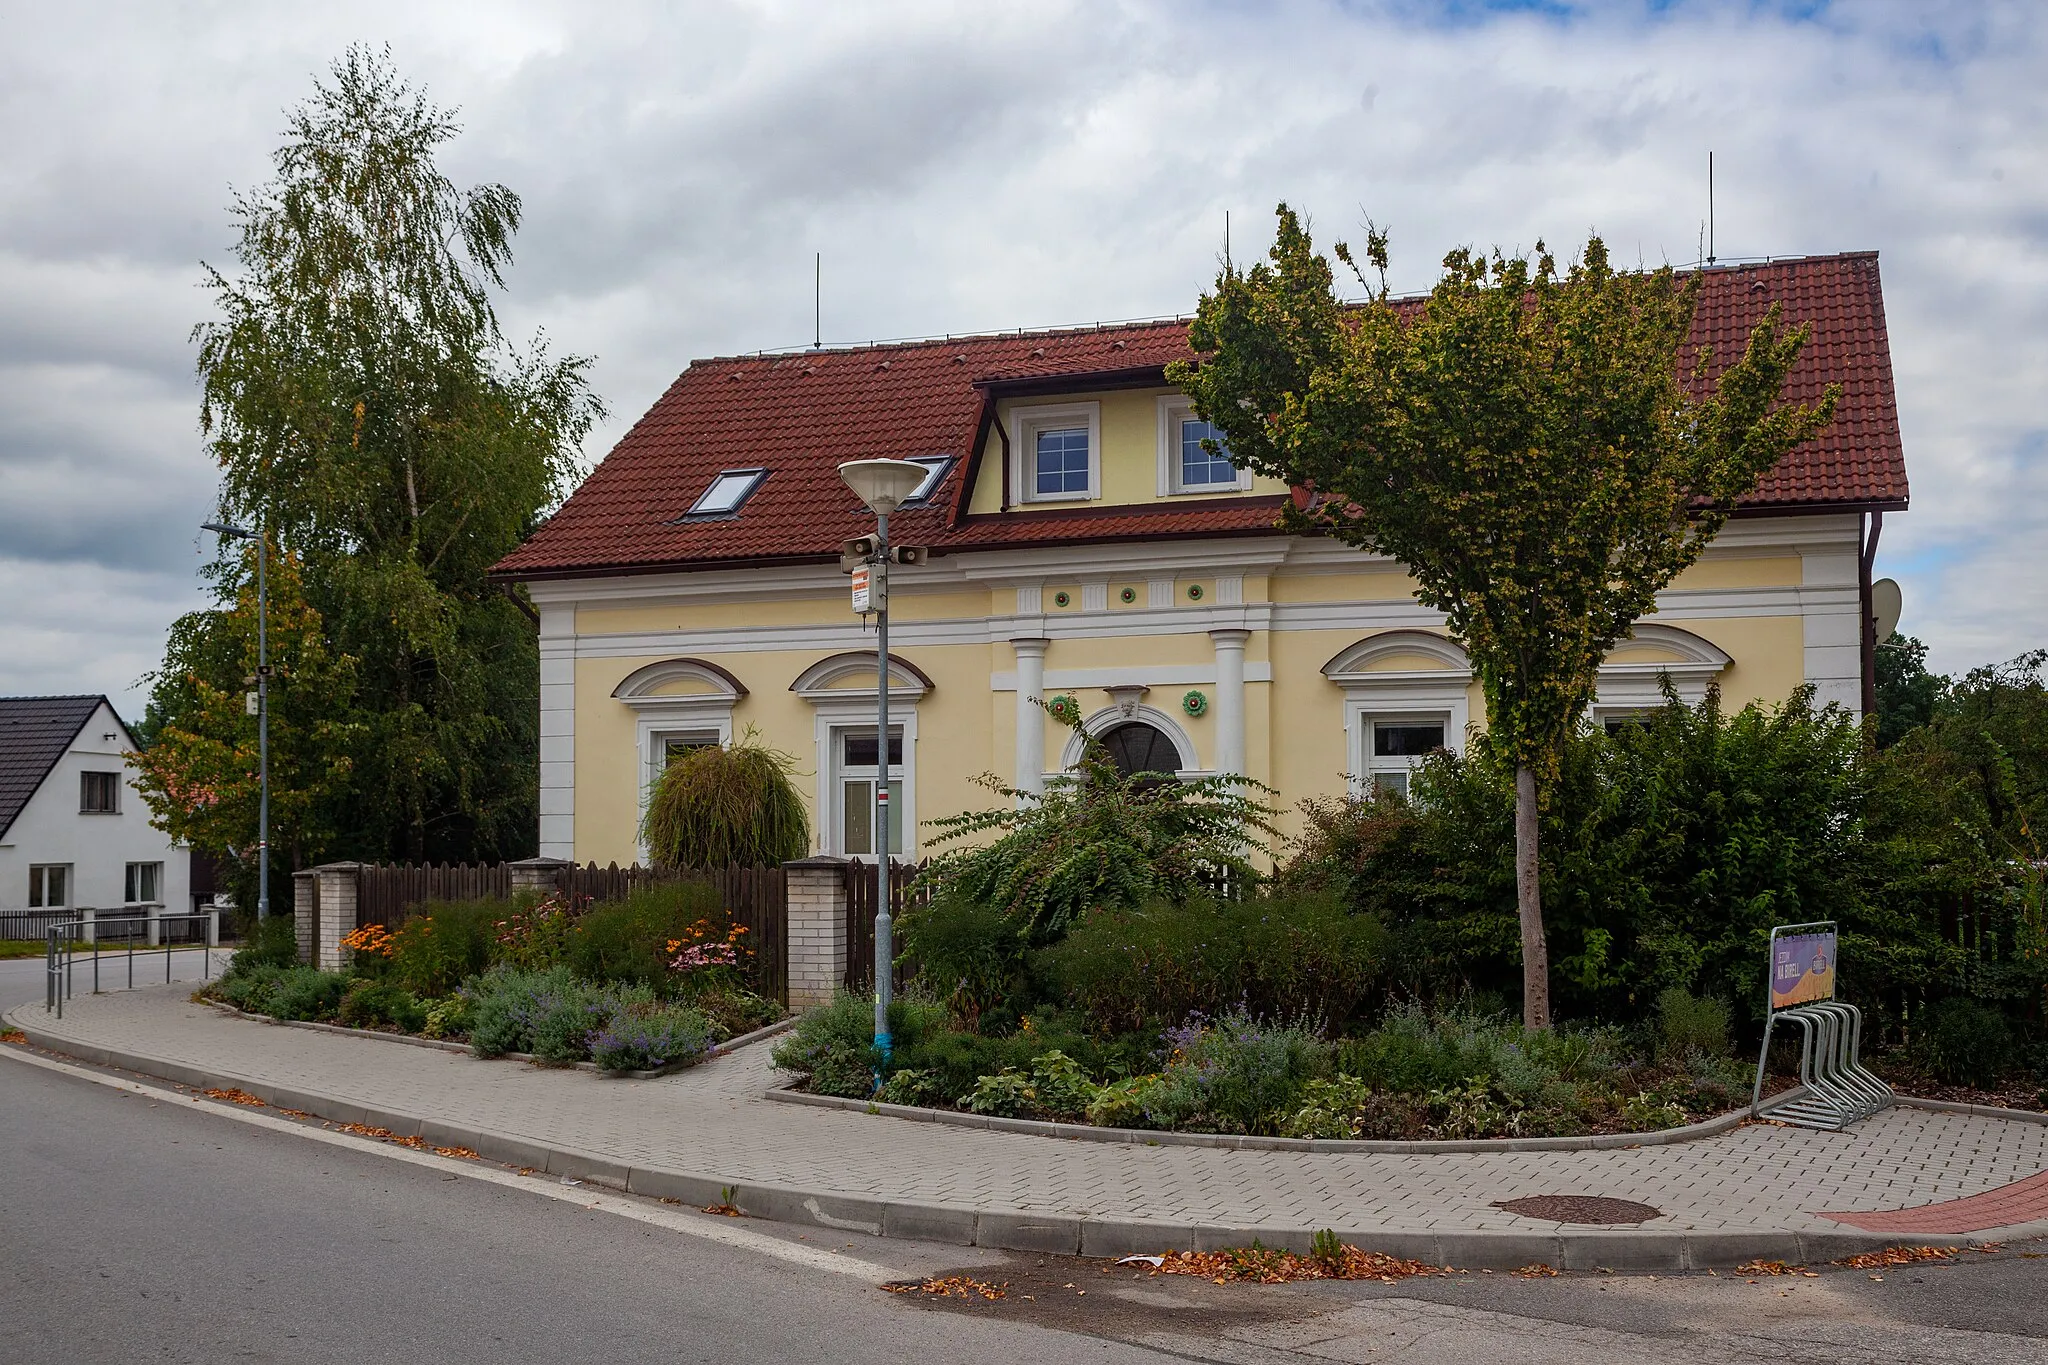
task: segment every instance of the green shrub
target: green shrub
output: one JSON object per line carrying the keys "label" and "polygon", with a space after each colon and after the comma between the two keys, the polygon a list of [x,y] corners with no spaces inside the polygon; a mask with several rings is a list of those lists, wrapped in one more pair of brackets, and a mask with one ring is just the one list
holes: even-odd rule
{"label": "green shrub", "polygon": [[899,921],[904,958],[914,965],[920,985],[946,1003],[956,1023],[972,1032],[980,1027],[983,1014],[1015,1001],[1022,991],[1026,944],[1015,923],[999,909],[958,894],[937,895],[929,904],[908,910]]}
{"label": "green shrub", "polygon": [[523,970],[542,970],[560,964],[564,959],[577,922],[569,910],[566,898],[559,893],[551,893],[533,904],[515,903],[504,918],[494,922],[493,959]]}
{"label": "green shrub", "polygon": [[271,1014],[279,981],[286,967],[260,962],[253,962],[224,974],[216,989],[217,996],[229,1004],[248,1013]]}
{"label": "green shrub", "polygon": [[631,983],[659,990],[669,986],[670,943],[682,941],[701,920],[723,921],[724,909],[717,889],[705,881],[647,884],[633,890],[624,900],[591,905],[581,916],[569,938],[565,960],[578,976],[590,981]]}
{"label": "green shrub", "polygon": [[1300,1106],[1282,1127],[1282,1135],[1297,1138],[1352,1139],[1358,1137],[1368,1120],[1368,1107],[1373,1097],[1372,1090],[1356,1077],[1340,1074],[1332,1078],[1310,1080],[1304,1085]]}
{"label": "green shrub", "polygon": [[1328,1043],[1300,1027],[1267,1025],[1238,1010],[1208,1024],[1190,1024],[1167,1032],[1171,1052],[1165,1074],[1187,1076],[1201,1095],[1201,1112],[1220,1130],[1247,1133],[1276,1131],[1286,1117],[1298,1110],[1307,1081],[1329,1074],[1331,1051]]}
{"label": "green shrub", "polygon": [[730,1039],[765,1026],[783,1018],[787,1012],[779,1003],[738,985],[724,983],[711,985],[688,995],[687,1003],[707,1017],[717,1039]]}
{"label": "green shrub", "polygon": [[1693,1054],[1711,1058],[1725,1056],[1729,1050],[1730,1011],[1725,1003],[1716,999],[1695,997],[1680,986],[1664,989],[1657,998],[1658,1052],[1661,1059],[1684,1060]]}
{"label": "green shrub", "polygon": [[422,1002],[425,1008],[425,1017],[421,1029],[424,1036],[437,1039],[447,1039],[467,1036],[471,1025],[473,1004],[469,996],[458,993],[436,1000]]}
{"label": "green shrub", "polygon": [[298,965],[298,953],[294,918],[289,915],[273,915],[265,919],[251,921],[245,943],[232,955],[224,976],[231,977],[247,973],[261,967],[287,968]]}
{"label": "green shrub", "polygon": [[1503,1095],[1528,1106],[1571,1104],[1573,1086],[1604,1081],[1631,1061],[1616,1031],[1568,1026],[1530,1034],[1513,1022],[1461,1013],[1433,1014],[1413,1004],[1390,1012],[1377,1029],[1335,1045],[1335,1066],[1339,1072],[1357,1077],[1375,1091],[1421,1096],[1433,1090],[1454,1091],[1477,1077],[1499,1087]]}
{"label": "green shrub", "polygon": [[2011,1070],[2016,1058],[2015,1040],[2008,1024],[1998,1011],[1967,998],[1955,997],[1941,1002],[1932,1009],[1921,1046],[1930,1070],[1943,1081],[1986,1088],[1997,1086]]}
{"label": "green shrub", "polygon": [[610,1019],[589,1034],[588,1049],[592,1060],[608,1071],[653,1069],[675,1062],[701,1059],[711,1046],[711,1023],[701,1011],[687,1006],[634,1005],[616,1010]]}
{"label": "green shrub", "polygon": [[1234,1007],[1262,1017],[1293,1020],[1317,1032],[1330,1032],[1359,1008],[1380,971],[1385,937],[1374,917],[1351,913],[1331,895],[1267,895],[1239,901],[1198,900],[1179,906],[1155,902],[1141,910],[1107,910],[1085,917],[1062,943],[1042,954],[1045,973],[1060,993],[1086,1016],[1091,1028],[1103,1034],[1159,1029],[1197,1014],[1215,1015]]}
{"label": "green shrub", "polygon": [[[770,1057],[775,1066],[803,1077],[812,1093],[864,1098],[875,1093],[880,1060],[873,1048],[874,1000],[842,992],[831,1003],[809,1010],[776,1045]],[[944,1032],[946,1018],[945,1007],[913,993],[894,998],[889,1017],[893,1048],[891,1069],[918,1069],[914,1059],[927,1039]]]}
{"label": "green shrub", "polygon": [[965,840],[974,846],[949,848],[936,855],[919,880],[946,895],[995,907],[1009,919],[1018,935],[1037,947],[1057,941],[1084,916],[1103,907],[1131,909],[1155,901],[1181,903],[1202,893],[1221,877],[1248,886],[1258,879],[1249,857],[1272,832],[1272,810],[1244,793],[1267,790],[1249,779],[1232,775],[1175,781],[1121,772],[1101,743],[1081,730],[1077,720],[1072,727],[1083,741],[1083,754],[1073,773],[1049,780],[1043,792],[1028,794],[988,777],[981,782],[1002,800],[996,807],[934,821],[936,843]]}
{"label": "green shrub", "polygon": [[583,1000],[590,992],[565,966],[532,973],[502,966],[493,968],[467,985],[463,993],[471,1003],[469,1032],[472,1050],[479,1058],[533,1050],[535,1023],[561,999]]}
{"label": "green shrub", "polygon": [[444,996],[490,965],[496,946],[498,924],[515,912],[517,905],[509,900],[429,901],[390,935],[388,976],[396,983],[420,996]]}
{"label": "green shrub", "polygon": [[352,982],[352,978],[344,974],[325,972],[306,966],[297,966],[279,970],[264,1012],[283,1020],[328,1021],[333,1019],[344,994]]}
{"label": "green shrub", "polygon": [[393,1027],[408,1033],[418,1033],[425,1025],[428,1013],[412,993],[392,982],[358,978],[349,984],[336,1010],[336,1022],[347,1026],[363,1028]]}
{"label": "green shrub", "polygon": [[751,732],[732,743],[694,749],[668,765],[650,791],[641,836],[655,865],[667,868],[777,865],[803,856],[811,841],[807,808],[792,778],[795,762],[790,756],[755,742]]}

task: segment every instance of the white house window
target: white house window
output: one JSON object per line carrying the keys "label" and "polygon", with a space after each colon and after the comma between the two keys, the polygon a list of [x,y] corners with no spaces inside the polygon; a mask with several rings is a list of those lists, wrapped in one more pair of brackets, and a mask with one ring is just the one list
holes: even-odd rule
{"label": "white house window", "polygon": [[163,866],[161,862],[131,863],[126,864],[125,890],[124,899],[128,904],[161,902],[162,898],[161,890]]}
{"label": "white house window", "polygon": [[[1159,449],[1158,492],[1160,496],[1231,491],[1240,492],[1250,489],[1250,474],[1231,462],[1221,434],[1212,424],[1197,418],[1189,401],[1176,395],[1159,400]],[[1204,440],[1218,443],[1219,451],[1212,454],[1203,444]]]}
{"label": "white house window", "polygon": [[69,881],[70,865],[31,865],[29,869],[29,887],[28,908],[58,908],[69,906]]}
{"label": "white house window", "polygon": [[1447,714],[1434,717],[1418,716],[1370,717],[1365,722],[1369,730],[1365,772],[1371,789],[1407,795],[1412,770],[1421,759],[1445,746],[1449,718]]}
{"label": "white house window", "polygon": [[[875,790],[880,756],[875,727],[836,729],[836,785],[838,796],[839,853],[843,856],[875,856]],[[905,850],[903,832],[906,818],[903,773],[903,728],[891,725],[887,776],[889,853],[900,856]]]}
{"label": "white house window", "polygon": [[720,471],[685,515],[694,519],[736,515],[742,505],[757,489],[768,471],[761,468]]}
{"label": "white house window", "polygon": [[1013,445],[1013,485],[1021,502],[1087,501],[1100,496],[1100,438],[1099,403],[1057,405],[1015,409],[1016,436]]}
{"label": "white house window", "polygon": [[119,793],[121,784],[119,772],[88,771],[81,773],[81,813],[97,813],[118,814]]}

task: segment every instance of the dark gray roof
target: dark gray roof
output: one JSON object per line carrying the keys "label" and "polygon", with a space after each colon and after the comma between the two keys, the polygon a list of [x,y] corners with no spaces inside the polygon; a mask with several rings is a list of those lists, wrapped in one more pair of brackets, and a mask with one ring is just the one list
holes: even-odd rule
{"label": "dark gray roof", "polygon": [[0,698],[0,838],[4,835],[93,714],[107,700],[103,695]]}

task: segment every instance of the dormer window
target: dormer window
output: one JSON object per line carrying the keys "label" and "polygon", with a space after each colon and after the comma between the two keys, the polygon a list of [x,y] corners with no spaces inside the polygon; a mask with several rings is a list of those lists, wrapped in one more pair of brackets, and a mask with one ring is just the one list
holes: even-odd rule
{"label": "dormer window", "polygon": [[929,471],[926,477],[905,502],[906,506],[920,504],[937,492],[953,462],[953,457],[948,455],[912,457],[905,462],[919,465]]}
{"label": "dormer window", "polygon": [[1013,485],[1023,503],[1091,500],[1100,497],[1100,406],[1094,402],[1053,406],[1025,407],[1014,409],[1015,435],[1012,447]]}
{"label": "dormer window", "polygon": [[734,516],[766,477],[767,470],[760,468],[721,471],[685,514],[687,518],[707,519]]}
{"label": "dormer window", "polygon": [[[1189,400],[1174,396],[1160,399],[1158,491],[1161,496],[1222,492],[1244,492],[1251,487],[1249,472],[1233,464],[1220,432],[1212,424],[1197,417]],[[1219,448],[1211,453],[1204,441],[1213,443]]]}

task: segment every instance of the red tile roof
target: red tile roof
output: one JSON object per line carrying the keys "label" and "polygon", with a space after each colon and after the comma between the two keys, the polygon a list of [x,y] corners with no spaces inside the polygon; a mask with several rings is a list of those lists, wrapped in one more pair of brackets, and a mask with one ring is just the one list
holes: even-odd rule
{"label": "red tile roof", "polygon": [[[1071,392],[1161,381],[1159,368],[1189,354],[1184,320],[698,361],[682,374],[558,511],[496,569],[514,579],[722,567],[834,557],[842,540],[870,531],[872,519],[836,476],[838,462],[866,457],[960,456],[929,503],[892,517],[892,539],[948,550],[1130,538],[1271,534],[1280,497],[964,514],[971,452],[979,442],[988,388],[1028,386],[1034,379]],[[1875,252],[1709,268],[1692,335],[1731,359],[1772,302],[1782,303],[1788,323],[1812,322],[1814,333],[1787,385],[1788,398],[1811,401],[1831,382],[1843,388],[1835,420],[1828,432],[1792,452],[1744,503],[1753,511],[1904,505],[1908,493]],[[771,471],[737,516],[726,520],[677,521],[720,470],[758,467]]]}

